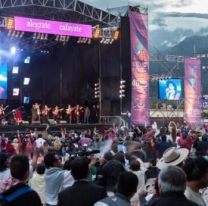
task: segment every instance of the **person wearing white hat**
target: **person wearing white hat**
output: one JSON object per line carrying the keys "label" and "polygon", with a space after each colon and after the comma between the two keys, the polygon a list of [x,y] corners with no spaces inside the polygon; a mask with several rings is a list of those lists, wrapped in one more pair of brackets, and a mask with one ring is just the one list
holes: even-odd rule
{"label": "person wearing white hat", "polygon": [[164,153],[162,157],[157,163],[157,167],[160,169],[162,169],[167,166],[171,165],[180,166],[183,161],[187,158],[189,154],[189,150],[185,148],[180,148],[170,147],[172,148],[168,148]]}

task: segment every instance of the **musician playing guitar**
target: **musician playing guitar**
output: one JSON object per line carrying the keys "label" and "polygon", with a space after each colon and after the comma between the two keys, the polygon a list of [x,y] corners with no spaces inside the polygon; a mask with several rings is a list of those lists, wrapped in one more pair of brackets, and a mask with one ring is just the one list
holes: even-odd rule
{"label": "musician playing guitar", "polygon": [[62,116],[61,112],[63,111],[63,108],[61,109],[57,106],[56,105],[52,112],[53,116],[55,121],[59,121],[60,120]]}
{"label": "musician playing guitar", "polygon": [[5,119],[4,117],[5,115],[5,110],[9,107],[8,104],[5,108],[4,105],[2,105],[4,104],[0,105],[0,120],[1,124]]}
{"label": "musician playing guitar", "polygon": [[32,110],[31,108],[32,116],[32,122],[35,121],[40,121],[40,114],[41,116],[40,105],[37,103],[36,103],[32,105]]}
{"label": "musician playing guitar", "polygon": [[42,109],[42,113],[41,111],[42,115],[42,119],[43,123],[48,123],[49,115],[49,111],[50,113],[51,108],[50,108],[46,105],[45,104],[43,108]]}
{"label": "musician playing guitar", "polygon": [[67,110],[66,108],[67,119],[70,124],[72,123],[73,112],[74,108],[72,107],[70,106],[72,105],[68,105]]}
{"label": "musician playing guitar", "polygon": [[78,123],[79,125],[80,121],[81,113],[84,108],[79,105],[78,104],[75,108],[74,112],[77,125]]}
{"label": "musician playing guitar", "polygon": [[40,121],[41,112],[40,107],[41,105],[37,103],[35,103],[35,108],[37,112],[37,120]]}

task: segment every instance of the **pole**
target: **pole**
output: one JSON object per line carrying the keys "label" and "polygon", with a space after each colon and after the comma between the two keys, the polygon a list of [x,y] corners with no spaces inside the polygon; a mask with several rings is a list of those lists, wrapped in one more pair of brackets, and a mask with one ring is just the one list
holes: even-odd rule
{"label": "pole", "polygon": [[101,59],[102,61],[101,56],[101,47],[100,43],[101,44],[99,40],[98,47],[99,60],[98,65],[99,63],[99,82],[100,88],[99,103],[99,123],[101,123],[102,109],[102,83],[101,78],[102,70]]}
{"label": "pole", "polygon": [[[120,33],[120,37],[119,44],[120,42],[119,46],[120,58],[120,80],[121,82],[122,78],[123,74],[122,76],[123,71],[122,58],[122,46],[121,31]],[[123,111],[122,112],[123,108],[123,97],[121,97],[120,100],[120,115],[122,115]],[[120,82],[119,83],[119,97],[120,95]]]}
{"label": "pole", "polygon": [[62,94],[63,84],[62,83],[63,79],[63,75],[62,66],[60,68],[60,95],[59,99],[60,97],[59,102],[59,103],[62,108]]}

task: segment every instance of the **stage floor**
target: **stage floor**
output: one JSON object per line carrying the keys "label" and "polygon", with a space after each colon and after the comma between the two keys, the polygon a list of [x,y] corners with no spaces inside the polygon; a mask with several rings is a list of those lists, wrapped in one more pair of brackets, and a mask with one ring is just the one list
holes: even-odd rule
{"label": "stage floor", "polygon": [[81,123],[83,124],[47,124],[29,124],[11,125],[0,125],[0,133],[16,133],[17,129],[18,130],[21,132],[25,132],[26,130],[30,130],[34,131],[35,130],[39,131],[43,131],[47,129],[50,131],[54,132],[59,131],[63,128],[63,129],[72,130],[78,130],[76,131],[91,129],[97,128],[95,129],[99,130],[101,129],[106,130],[113,126],[109,124],[98,124],[100,123],[94,124],[87,124]]}

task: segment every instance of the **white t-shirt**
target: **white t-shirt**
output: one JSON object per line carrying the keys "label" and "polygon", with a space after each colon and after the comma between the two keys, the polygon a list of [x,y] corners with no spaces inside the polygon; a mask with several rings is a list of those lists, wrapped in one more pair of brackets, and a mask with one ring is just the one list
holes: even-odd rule
{"label": "white t-shirt", "polygon": [[187,199],[193,202],[194,202],[200,206],[206,206],[206,205],[200,194],[201,193],[194,192],[190,187],[186,187],[185,193],[184,193]]}
{"label": "white t-shirt", "polygon": [[39,148],[43,147],[43,146],[45,142],[46,141],[42,138],[38,138],[35,142],[36,143],[36,147]]}
{"label": "white t-shirt", "polygon": [[5,180],[9,178],[10,177],[11,177],[10,169],[7,169],[1,172],[0,173],[0,180]]}

